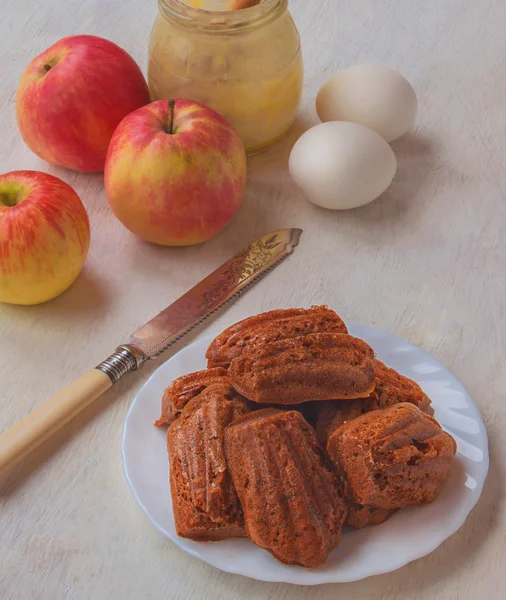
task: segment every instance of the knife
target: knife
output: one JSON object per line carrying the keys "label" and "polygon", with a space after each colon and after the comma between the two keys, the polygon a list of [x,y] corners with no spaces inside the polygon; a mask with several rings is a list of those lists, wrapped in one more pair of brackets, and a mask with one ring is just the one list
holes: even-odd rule
{"label": "knife", "polygon": [[147,360],[155,358],[225,304],[246,289],[289,255],[298,244],[302,229],[283,229],[271,233],[259,239],[237,254],[131,335],[125,344],[120,345],[112,355],[43,404],[0,435],[0,476],[29,454],[86,407],[103,394],[124,375],[141,367]]}

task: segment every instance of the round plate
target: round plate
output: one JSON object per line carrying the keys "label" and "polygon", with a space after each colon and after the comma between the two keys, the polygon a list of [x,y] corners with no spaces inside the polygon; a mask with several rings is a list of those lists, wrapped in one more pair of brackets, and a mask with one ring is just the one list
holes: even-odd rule
{"label": "round plate", "polygon": [[353,581],[394,570],[431,552],[460,528],[481,494],[489,463],[486,431],[475,403],[457,379],[436,360],[421,350],[393,336],[364,326],[349,325],[350,333],[365,340],[374,348],[379,359],[394,369],[418,382],[432,400],[436,419],[456,439],[458,450],[451,476],[434,503],[425,507],[403,509],[382,525],[358,530],[344,529],[340,546],[332,552],[326,565],[310,570],[282,565],[267,552],[245,539],[235,539],[214,543],[199,543],[177,537],[172,514],[165,429],[156,429],[152,423],[159,417],[162,394],[167,385],[178,376],[205,368],[205,352],[213,336],[201,339],[181,351],[160,367],[140,390],[132,404],[126,418],[122,443],[122,451],[125,476],[137,502],[157,529],[186,552],[224,571],[266,581],[308,585]]}

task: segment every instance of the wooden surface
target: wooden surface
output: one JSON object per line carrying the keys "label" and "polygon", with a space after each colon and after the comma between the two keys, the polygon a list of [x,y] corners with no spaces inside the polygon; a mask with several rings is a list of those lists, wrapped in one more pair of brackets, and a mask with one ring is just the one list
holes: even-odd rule
{"label": "wooden surface", "polygon": [[[14,119],[14,99],[18,78],[29,60],[65,34],[91,33],[110,38],[128,50],[145,67],[147,38],[156,10],[155,0],[115,0],[1,0],[0,45],[2,84],[0,88],[1,170],[25,168],[48,170],[73,186],[84,201],[92,222],[92,247],[86,268],[74,286],[57,300],[33,308],[0,307],[0,428],[7,427],[107,356],[126,335],[252,239],[278,227],[299,226],[306,230],[297,253],[207,326],[207,332],[268,308],[328,303],[349,320],[374,326],[406,338],[434,355],[460,377],[479,405],[490,436],[491,468],[482,499],[460,531],[431,555],[398,571],[354,584],[309,589],[261,583],[219,572],[182,553],[151,527],[128,491],[121,469],[120,441],[125,413],[134,395],[156,364],[125,380],[0,484],[0,598],[8,600],[207,598],[225,600],[240,598],[384,600],[493,600],[506,598],[506,521],[504,497],[506,446],[505,428],[506,218],[506,4],[500,0],[420,0],[290,1],[302,35],[306,69],[305,92],[300,119],[292,135],[269,152],[250,161],[249,183],[243,206],[234,222],[221,236],[203,246],[184,249],[162,249],[138,241],[115,220],[107,204],[101,177],[80,175],[47,165],[30,153],[20,139]],[[286,165],[290,146],[303,129],[317,122],[313,99],[324,80],[337,69],[365,61],[387,64],[409,76],[419,94],[420,112],[415,131],[393,144],[400,166],[392,188],[373,204],[349,213],[329,213],[306,202],[287,176]]]}

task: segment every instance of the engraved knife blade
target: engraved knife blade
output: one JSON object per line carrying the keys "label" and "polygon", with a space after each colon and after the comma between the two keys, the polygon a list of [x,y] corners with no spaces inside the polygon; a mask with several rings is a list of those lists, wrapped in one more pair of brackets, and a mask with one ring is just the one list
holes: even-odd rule
{"label": "engraved knife blade", "polygon": [[302,233],[302,229],[282,229],[265,235],[234,256],[148,322],[142,326],[112,355],[96,368],[108,374],[113,383],[127,371],[138,368],[145,360],[156,357],[217,310],[256,281],[290,254],[298,244]]}

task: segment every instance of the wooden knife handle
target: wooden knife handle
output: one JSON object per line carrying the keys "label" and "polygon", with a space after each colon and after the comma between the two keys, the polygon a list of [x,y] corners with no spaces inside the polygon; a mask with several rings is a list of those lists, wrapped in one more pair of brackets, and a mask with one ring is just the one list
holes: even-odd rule
{"label": "wooden knife handle", "polygon": [[112,381],[108,375],[98,369],[94,369],[79,378],[52,398],[34,410],[9,429],[0,434],[0,476],[9,470],[54,434],[58,430],[112,386]]}
{"label": "wooden knife handle", "polygon": [[130,346],[120,346],[116,351],[94,369],[85,374],[52,398],[34,410],[9,429],[0,434],[0,477],[29,454],[110,388],[117,381],[125,374],[138,368],[148,358],[143,353]]}

